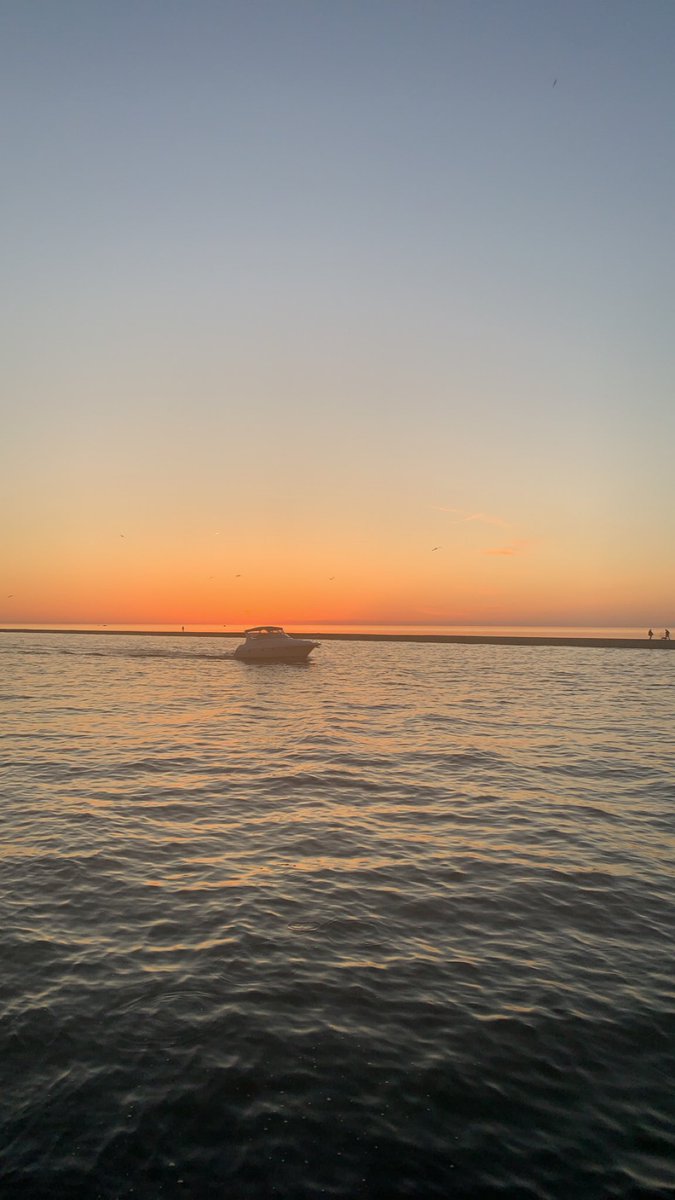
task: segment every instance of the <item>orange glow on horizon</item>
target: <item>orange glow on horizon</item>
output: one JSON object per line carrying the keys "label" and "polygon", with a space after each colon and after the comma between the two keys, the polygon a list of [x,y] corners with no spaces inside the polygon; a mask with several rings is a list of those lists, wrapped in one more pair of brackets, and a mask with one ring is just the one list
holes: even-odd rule
{"label": "orange glow on horizon", "polygon": [[[49,570],[25,569],[11,583],[13,594],[0,602],[0,621],[8,623],[92,623],[242,626],[268,620],[291,625],[322,623],[464,625],[480,624],[527,625],[540,624],[637,625],[667,618],[669,599],[654,581],[653,590],[626,577],[607,579],[600,570],[584,579],[543,570],[541,564],[524,564],[509,556],[464,562],[464,574],[444,564],[432,572],[425,566],[414,575],[394,561],[328,567],[296,558],[294,563],[235,564],[243,569],[208,573],[191,563],[177,567],[144,561],[141,554],[122,568],[120,563],[88,564],[86,571],[67,563]],[[649,593],[652,607],[645,613],[644,594]]]}
{"label": "orange glow on horizon", "polygon": [[403,509],[385,520],[329,521],[310,512],[295,523],[257,518],[242,522],[206,521],[196,533],[189,523],[176,532],[176,522],[132,523],[102,529],[86,511],[65,529],[54,523],[8,545],[0,594],[0,623],[207,625],[237,627],[269,621],[282,624],[547,625],[630,626],[671,621],[675,576],[645,551],[642,562],[628,559],[618,546],[601,557],[577,542],[518,536],[495,537],[495,523],[457,522],[442,512],[432,529],[422,508],[420,520],[406,524]]}

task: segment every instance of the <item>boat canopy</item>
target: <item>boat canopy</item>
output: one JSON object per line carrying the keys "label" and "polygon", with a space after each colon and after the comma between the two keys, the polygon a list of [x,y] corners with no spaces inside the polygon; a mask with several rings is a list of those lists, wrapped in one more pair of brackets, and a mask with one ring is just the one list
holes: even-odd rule
{"label": "boat canopy", "polygon": [[278,635],[284,633],[283,628],[278,626],[268,625],[266,626],[252,627],[244,631],[245,636],[252,636]]}

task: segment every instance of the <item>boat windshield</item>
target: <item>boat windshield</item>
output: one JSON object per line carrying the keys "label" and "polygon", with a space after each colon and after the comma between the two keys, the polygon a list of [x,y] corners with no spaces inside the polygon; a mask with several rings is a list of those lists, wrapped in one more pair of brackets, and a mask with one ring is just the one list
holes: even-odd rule
{"label": "boat windshield", "polygon": [[266,626],[262,627],[254,627],[244,631],[247,637],[255,637],[276,636],[283,635],[283,630],[281,627],[271,626]]}

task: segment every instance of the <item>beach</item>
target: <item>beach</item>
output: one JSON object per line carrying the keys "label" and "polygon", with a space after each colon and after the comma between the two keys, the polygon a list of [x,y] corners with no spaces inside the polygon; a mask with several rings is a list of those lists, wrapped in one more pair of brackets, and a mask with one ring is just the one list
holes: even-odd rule
{"label": "beach", "polygon": [[[509,646],[571,647],[582,648],[671,650],[675,643],[660,636],[652,638],[602,637],[531,635],[474,634],[404,633],[334,632],[312,629],[302,631],[294,629],[293,636],[329,641],[398,642],[404,643]],[[227,630],[211,631],[170,628],[158,629],[108,629],[104,627],[92,628],[41,628],[16,626],[0,628],[0,634],[28,634],[165,637],[243,639],[246,632]]]}

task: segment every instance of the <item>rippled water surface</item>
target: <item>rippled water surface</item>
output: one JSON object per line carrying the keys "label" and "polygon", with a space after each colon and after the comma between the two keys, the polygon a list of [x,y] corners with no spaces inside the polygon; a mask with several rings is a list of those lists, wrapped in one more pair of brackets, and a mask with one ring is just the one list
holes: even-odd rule
{"label": "rippled water surface", "polygon": [[232,643],[203,639],[7,634],[0,640],[3,826],[0,884],[0,1173],[2,1198],[247,1198],[657,1197],[675,1194],[674,770],[675,656],[639,650],[325,642],[307,665],[247,665],[232,659]]}

